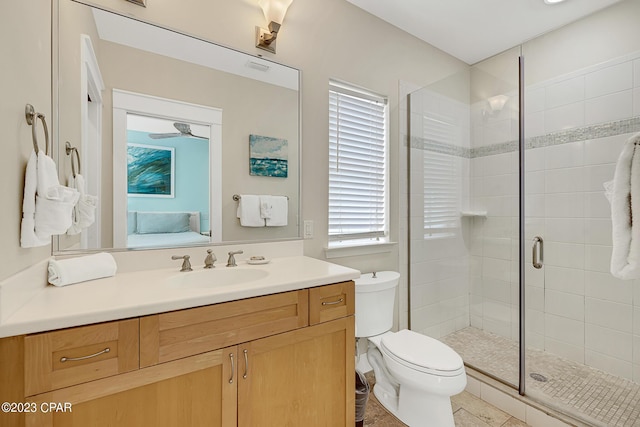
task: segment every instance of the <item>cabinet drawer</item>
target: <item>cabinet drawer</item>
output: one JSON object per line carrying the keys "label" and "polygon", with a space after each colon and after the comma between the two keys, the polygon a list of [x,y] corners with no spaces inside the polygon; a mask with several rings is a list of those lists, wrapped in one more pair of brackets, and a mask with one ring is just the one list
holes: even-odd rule
{"label": "cabinet drawer", "polygon": [[141,345],[140,366],[144,367],[222,348],[259,338],[308,326],[308,290],[300,290],[271,295],[148,316],[140,318],[140,339]]}
{"label": "cabinet drawer", "polygon": [[139,319],[131,319],[48,332],[26,336],[24,341],[25,351],[25,394],[28,396],[119,374],[137,369],[139,365]]}
{"label": "cabinet drawer", "polygon": [[309,289],[309,324],[312,325],[344,317],[353,315],[355,311],[355,285],[353,281],[349,281],[330,285],[322,286]]}

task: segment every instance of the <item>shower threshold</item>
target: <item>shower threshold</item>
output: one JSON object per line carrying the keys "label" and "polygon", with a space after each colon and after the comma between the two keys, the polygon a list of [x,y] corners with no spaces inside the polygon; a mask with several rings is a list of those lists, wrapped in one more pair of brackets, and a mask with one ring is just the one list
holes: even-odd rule
{"label": "shower threshold", "polygon": [[[526,394],[551,408],[595,426],[609,426],[613,427],[640,426],[640,385],[630,380],[612,375],[594,368],[570,361],[537,349],[528,349],[526,363],[527,378]],[[472,327],[468,327],[441,338],[442,341],[452,347],[463,359],[465,363],[511,384],[518,384],[518,343],[503,337]],[[548,381],[537,381],[531,378],[530,374],[543,376]]]}

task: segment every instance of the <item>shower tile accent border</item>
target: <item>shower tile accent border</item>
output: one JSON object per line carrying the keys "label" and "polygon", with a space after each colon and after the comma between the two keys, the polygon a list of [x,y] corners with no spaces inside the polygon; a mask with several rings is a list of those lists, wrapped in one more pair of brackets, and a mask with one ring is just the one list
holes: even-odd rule
{"label": "shower tile accent border", "polygon": [[[619,120],[607,123],[570,129],[539,136],[525,138],[525,149],[540,148],[587,140],[607,137],[636,132],[640,132],[640,115],[627,119]],[[411,136],[411,148],[466,158],[476,158],[518,151],[518,141],[514,140],[477,148],[467,148],[415,136]]]}

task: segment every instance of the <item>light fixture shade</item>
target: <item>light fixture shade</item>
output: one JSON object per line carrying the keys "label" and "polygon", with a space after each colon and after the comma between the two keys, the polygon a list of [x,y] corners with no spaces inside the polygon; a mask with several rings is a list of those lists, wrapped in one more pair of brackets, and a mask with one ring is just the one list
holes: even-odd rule
{"label": "light fixture shade", "polygon": [[509,99],[509,97],[505,95],[499,95],[488,98],[488,102],[492,111],[495,112],[501,111],[506,103]]}
{"label": "light fixture shade", "polygon": [[282,24],[286,13],[293,0],[259,0],[258,3],[262,9],[266,19],[268,23],[273,22],[280,24]]}

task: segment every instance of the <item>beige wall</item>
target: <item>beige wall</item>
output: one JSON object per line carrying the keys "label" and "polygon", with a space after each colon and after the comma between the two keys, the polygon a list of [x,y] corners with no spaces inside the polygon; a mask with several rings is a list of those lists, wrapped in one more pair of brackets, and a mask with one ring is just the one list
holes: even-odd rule
{"label": "beige wall", "polygon": [[[2,153],[0,157],[0,180],[3,190],[0,212],[0,279],[5,278],[49,256],[51,250],[50,246],[27,249],[20,248],[19,237],[25,167],[32,149],[31,127],[25,122],[24,109],[26,103],[31,103],[39,111],[45,114],[49,125],[51,125],[51,88],[50,21],[50,0],[4,0],[0,7],[0,56],[2,60],[0,86],[0,127],[2,131]],[[40,123],[38,137],[42,140],[40,147],[44,148],[44,138]]]}

